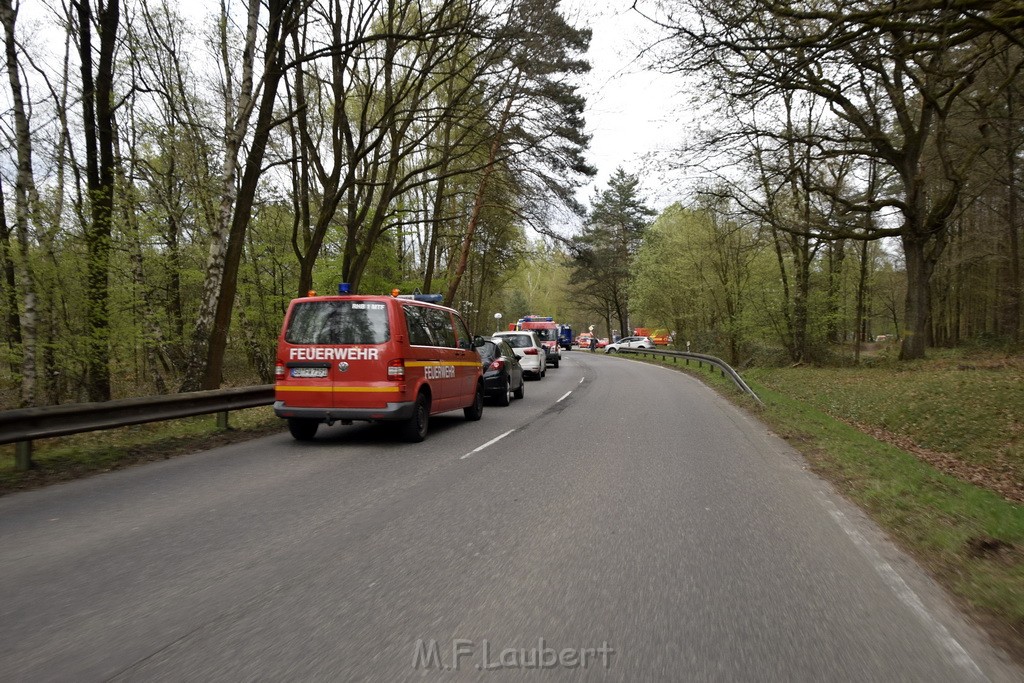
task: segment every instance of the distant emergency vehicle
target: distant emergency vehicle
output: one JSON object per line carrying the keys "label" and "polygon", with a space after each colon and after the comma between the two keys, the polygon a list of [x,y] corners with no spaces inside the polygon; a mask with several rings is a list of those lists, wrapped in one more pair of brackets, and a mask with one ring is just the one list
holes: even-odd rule
{"label": "distant emergency vehicle", "polygon": [[558,340],[561,347],[566,350],[570,350],[573,344],[574,336],[571,326],[567,324],[559,324],[557,328],[558,330]]}
{"label": "distant emergency vehicle", "polygon": [[[554,318],[549,316],[538,316],[528,315],[509,325],[509,331],[516,331],[528,330],[536,333],[547,354],[547,362],[557,369],[561,358],[561,342],[562,328],[569,327],[554,322]],[[571,327],[569,333],[571,339]]]}
{"label": "distant emergency vehicle", "polygon": [[655,345],[665,346],[671,344],[671,337],[668,330],[663,328],[659,329],[651,329],[642,327],[634,328],[633,336],[645,336],[650,338]]}

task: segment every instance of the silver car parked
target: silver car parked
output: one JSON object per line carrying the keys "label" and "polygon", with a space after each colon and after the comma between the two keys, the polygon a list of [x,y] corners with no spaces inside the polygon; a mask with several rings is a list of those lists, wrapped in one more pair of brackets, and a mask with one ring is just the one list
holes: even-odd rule
{"label": "silver car parked", "polygon": [[625,337],[613,343],[609,344],[605,347],[605,353],[614,353],[623,348],[636,349],[652,349],[656,346],[649,337],[643,336],[632,336]]}
{"label": "silver car parked", "polygon": [[531,331],[505,331],[495,333],[493,337],[505,339],[513,349],[526,375],[538,379],[544,378],[546,371],[546,352],[536,334]]}

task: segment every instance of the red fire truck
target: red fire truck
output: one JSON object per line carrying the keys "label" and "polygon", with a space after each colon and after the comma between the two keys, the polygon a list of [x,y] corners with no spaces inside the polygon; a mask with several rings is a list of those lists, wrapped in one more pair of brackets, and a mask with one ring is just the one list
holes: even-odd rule
{"label": "red fire truck", "polygon": [[552,317],[528,315],[509,325],[509,330],[526,330],[535,332],[547,352],[547,363],[553,367],[557,368],[561,359],[559,340],[559,326]]}
{"label": "red fire truck", "polygon": [[634,336],[646,336],[650,338],[655,345],[664,346],[670,344],[672,340],[668,330],[663,328],[652,330],[648,328],[639,327],[634,329]]}

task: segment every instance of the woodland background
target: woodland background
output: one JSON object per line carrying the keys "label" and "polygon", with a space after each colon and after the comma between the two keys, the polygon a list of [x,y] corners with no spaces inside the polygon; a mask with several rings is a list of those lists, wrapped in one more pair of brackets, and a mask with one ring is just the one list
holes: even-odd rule
{"label": "woodland background", "polygon": [[677,75],[705,116],[684,132],[685,146],[662,151],[658,163],[696,170],[703,179],[660,212],[646,205],[641,174],[618,168],[606,187],[581,204],[577,189],[597,171],[587,163],[586,103],[579,93],[591,33],[568,23],[552,0],[223,1],[197,22],[175,4],[153,0],[0,3],[5,79],[0,93],[0,362],[0,408],[271,382],[276,338],[288,299],[311,290],[329,294],[344,280],[360,292],[441,291],[480,333],[531,312],[610,334],[642,326],[673,330],[678,345],[723,356],[733,363],[863,362],[861,345],[885,334],[903,359],[922,358],[929,347],[972,345],[1019,353],[1021,341],[1021,183],[1024,2],[794,2],[683,0],[636,5],[651,21],[647,66]]}

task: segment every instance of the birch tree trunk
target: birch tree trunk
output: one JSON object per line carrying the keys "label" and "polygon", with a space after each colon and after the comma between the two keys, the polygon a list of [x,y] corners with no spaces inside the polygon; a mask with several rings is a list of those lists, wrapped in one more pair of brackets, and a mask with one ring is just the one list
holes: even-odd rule
{"label": "birch tree trunk", "polygon": [[10,0],[0,0],[0,19],[5,31],[5,55],[12,96],[17,152],[17,177],[15,191],[15,224],[20,259],[14,259],[21,291],[22,305],[20,333],[22,349],[21,378],[21,403],[22,407],[37,405],[38,373],[36,357],[37,332],[36,293],[29,251],[29,235],[34,214],[38,206],[38,196],[32,168],[32,145],[28,116],[24,101],[20,73],[20,66],[15,36],[17,13]]}
{"label": "birch tree trunk", "polygon": [[249,0],[247,25],[241,67],[241,80],[236,102],[234,91],[234,70],[229,53],[228,12],[225,0],[221,0],[220,35],[221,64],[223,69],[223,91],[225,144],[220,183],[220,201],[216,224],[212,228],[204,281],[203,293],[192,334],[181,391],[196,391],[208,387],[206,381],[209,347],[223,282],[233,210],[237,200],[236,183],[236,171],[243,142],[248,131],[255,100],[253,89],[256,48],[261,3],[257,0]]}
{"label": "birch tree trunk", "polygon": [[268,7],[265,66],[261,95],[253,134],[231,220],[220,283],[209,339],[201,389],[218,389],[222,381],[224,355],[227,347],[228,336],[237,287],[238,270],[244,245],[244,240],[251,218],[251,213],[271,131],[279,123],[274,110],[278,87],[284,75],[286,50],[285,39],[291,23],[302,10],[302,3],[285,0],[270,0]]}

